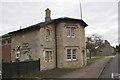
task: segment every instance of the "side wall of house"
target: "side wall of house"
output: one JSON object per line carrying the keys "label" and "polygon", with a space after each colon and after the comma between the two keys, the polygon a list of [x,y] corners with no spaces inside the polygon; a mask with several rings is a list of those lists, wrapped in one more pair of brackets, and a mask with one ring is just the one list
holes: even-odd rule
{"label": "side wall of house", "polygon": [[[38,56],[40,56],[41,62],[41,70],[54,69],[56,66],[56,58],[55,54],[56,56],[55,43],[55,29],[54,25],[50,24],[51,25],[47,25],[40,29],[39,33],[38,34],[39,38],[38,36],[38,41],[40,41],[36,43],[39,43],[38,46],[39,53],[42,53]],[[51,61],[48,61],[48,63],[45,59],[45,55],[46,51],[51,51],[52,53],[51,57],[52,55],[51,59],[52,57]],[[46,32],[47,28],[50,32],[49,40],[46,40],[46,37],[47,33]],[[50,59],[50,56],[49,57]]]}
{"label": "side wall of house", "polygon": [[[38,36],[37,35],[39,31],[36,30],[34,31],[25,32],[21,33],[17,33],[12,35],[12,45],[11,49],[12,53],[11,57],[13,62],[16,61],[16,52],[19,51],[20,51],[19,58],[20,61],[24,61],[25,59],[25,55],[24,57],[25,52],[29,52],[31,57],[31,59],[36,60],[38,60],[39,56],[38,47],[38,42],[37,44],[38,38]],[[26,49],[24,46],[26,46],[27,45]],[[19,50],[18,48],[19,46]]]}
{"label": "side wall of house", "polygon": [[97,50],[97,54],[100,55],[112,55],[114,50],[113,50],[112,46],[111,46],[108,44],[104,44],[104,46],[103,47],[99,47]]}
{"label": "side wall of house", "polygon": [[[24,61],[25,60],[24,55],[24,54],[27,50],[30,54],[32,59],[34,60],[38,60],[40,57],[40,69],[43,70],[52,69],[56,67],[56,65],[55,60],[56,62],[55,53],[56,53],[55,48],[55,29],[53,25],[51,24],[52,25],[47,25],[43,27],[38,30],[27,32],[26,32],[19,34],[14,34],[12,37],[12,61],[15,61],[15,56],[16,58],[15,51],[17,51],[17,46],[20,46],[20,54],[19,59],[20,61]],[[52,60],[49,62],[45,61],[45,55],[46,51],[51,51],[52,53]],[[48,42],[46,39],[46,30],[49,29],[50,31],[50,38]],[[28,44],[28,48],[24,49],[23,47],[24,45],[22,44],[27,43],[28,43],[27,46]]]}
{"label": "side wall of house", "polygon": [[[85,47],[86,49],[85,44],[85,35],[84,28],[80,25],[78,23],[66,22],[62,22],[58,24],[57,29],[57,55],[58,61],[57,59],[58,63],[58,67],[61,68],[72,68],[81,67],[82,65],[82,61],[83,57],[82,56],[82,50],[84,50],[85,56],[84,54],[85,63],[86,65],[86,52]],[[67,58],[67,49],[75,49],[77,50],[76,57],[77,55],[77,60],[75,61],[68,61]],[[67,37],[66,34],[66,27],[64,26],[73,26],[75,25],[76,27],[75,31],[75,35],[74,39],[73,37]]]}

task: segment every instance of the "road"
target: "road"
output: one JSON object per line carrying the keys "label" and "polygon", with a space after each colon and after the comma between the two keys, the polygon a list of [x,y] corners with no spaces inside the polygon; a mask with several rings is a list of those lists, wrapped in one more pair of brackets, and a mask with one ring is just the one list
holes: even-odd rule
{"label": "road", "polygon": [[100,77],[101,78],[111,78],[111,74],[114,73],[118,73],[118,55],[117,55],[110,61],[111,62],[107,64],[105,68]]}

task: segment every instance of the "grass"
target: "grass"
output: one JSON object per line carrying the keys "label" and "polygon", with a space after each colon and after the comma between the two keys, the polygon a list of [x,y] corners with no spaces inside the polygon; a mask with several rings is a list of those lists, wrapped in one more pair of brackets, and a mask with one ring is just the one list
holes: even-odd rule
{"label": "grass", "polygon": [[87,61],[94,61],[102,58],[102,56],[96,56],[90,59],[87,59]]}

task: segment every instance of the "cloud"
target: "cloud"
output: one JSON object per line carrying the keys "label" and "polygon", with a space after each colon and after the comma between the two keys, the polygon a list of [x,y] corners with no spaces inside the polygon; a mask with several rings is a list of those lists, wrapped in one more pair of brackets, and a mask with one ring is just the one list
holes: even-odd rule
{"label": "cloud", "polygon": [[[24,1],[8,2],[3,1],[1,5],[0,3],[0,7],[2,7],[2,13],[0,16],[1,18],[2,16],[2,21],[0,21],[0,35],[19,29],[19,26],[22,26],[23,28],[37,23],[42,22],[45,20],[45,11],[43,11],[47,8],[50,8],[51,10],[51,17],[54,19],[60,17],[69,17],[76,18],[80,19],[80,5],[79,0],[43,0],[39,0],[37,3],[37,0],[35,0],[35,2],[31,0],[27,1],[25,0],[25,3]],[[115,36],[114,36],[114,39],[112,35],[117,35],[118,23],[118,11],[117,13],[118,3],[116,2],[91,2],[87,2],[87,0],[83,0],[85,1],[82,1],[82,4],[83,20],[90,26],[86,27],[86,34],[90,34],[97,33],[99,34],[109,41],[114,45],[117,44],[117,40],[115,40],[119,37]]]}

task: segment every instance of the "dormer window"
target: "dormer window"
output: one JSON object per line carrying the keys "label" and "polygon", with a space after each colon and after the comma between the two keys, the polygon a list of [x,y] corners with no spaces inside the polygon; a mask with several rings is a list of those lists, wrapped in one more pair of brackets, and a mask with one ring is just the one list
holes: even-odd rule
{"label": "dormer window", "polygon": [[46,41],[49,41],[50,39],[50,30],[48,29],[46,29]]}
{"label": "dormer window", "polygon": [[75,37],[75,27],[66,27],[66,31],[67,37]]}

